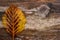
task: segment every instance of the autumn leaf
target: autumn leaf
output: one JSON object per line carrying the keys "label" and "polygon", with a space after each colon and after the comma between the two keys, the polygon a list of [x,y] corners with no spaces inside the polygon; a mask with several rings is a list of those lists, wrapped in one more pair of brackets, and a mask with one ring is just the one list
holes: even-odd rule
{"label": "autumn leaf", "polygon": [[5,13],[2,18],[3,20],[2,19],[3,24],[5,27],[6,29],[7,27],[7,32],[12,35],[12,40],[14,40],[15,35],[16,35],[22,31],[24,30],[24,26],[26,22],[26,19],[22,11],[20,11],[22,10],[18,8],[14,5],[11,5],[5,12]]}

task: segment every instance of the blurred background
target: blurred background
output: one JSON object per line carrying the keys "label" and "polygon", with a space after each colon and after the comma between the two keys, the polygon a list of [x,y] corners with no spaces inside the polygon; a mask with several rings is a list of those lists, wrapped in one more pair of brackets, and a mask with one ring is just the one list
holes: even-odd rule
{"label": "blurred background", "polygon": [[[16,5],[16,6],[22,10],[26,17],[27,21],[26,25],[25,26],[25,30],[16,37],[16,40],[60,40],[60,0],[0,0],[0,40],[11,40],[11,38],[5,30],[5,28],[3,26],[2,21],[2,17],[6,9],[12,4]],[[1,30],[2,30],[2,31],[1,32]]]}

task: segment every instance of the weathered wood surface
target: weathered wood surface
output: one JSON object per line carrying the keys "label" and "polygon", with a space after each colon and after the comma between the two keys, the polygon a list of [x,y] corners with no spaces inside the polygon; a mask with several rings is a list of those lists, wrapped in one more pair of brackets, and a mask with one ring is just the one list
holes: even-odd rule
{"label": "weathered wood surface", "polygon": [[[49,31],[43,31],[31,30],[27,29],[25,30],[18,35],[17,36],[15,39],[16,40],[60,40],[60,32],[57,28],[57,30],[55,29],[51,29],[52,31],[47,30]],[[0,28],[0,40],[12,40],[10,35],[7,33],[5,28]],[[54,31],[55,30],[57,31]]]}

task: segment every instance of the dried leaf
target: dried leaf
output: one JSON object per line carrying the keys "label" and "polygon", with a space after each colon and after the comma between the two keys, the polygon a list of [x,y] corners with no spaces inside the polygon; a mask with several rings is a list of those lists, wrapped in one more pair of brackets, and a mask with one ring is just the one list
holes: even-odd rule
{"label": "dried leaf", "polygon": [[2,17],[4,26],[7,28],[7,32],[12,35],[13,39],[14,40],[15,35],[16,35],[20,32],[24,30],[24,26],[26,22],[26,19],[22,11],[20,11],[22,10],[13,5],[11,5],[5,12],[4,16]]}

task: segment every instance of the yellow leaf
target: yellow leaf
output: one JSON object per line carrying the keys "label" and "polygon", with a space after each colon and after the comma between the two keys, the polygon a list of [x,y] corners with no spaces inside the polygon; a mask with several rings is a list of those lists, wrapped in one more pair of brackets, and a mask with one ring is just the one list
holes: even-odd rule
{"label": "yellow leaf", "polygon": [[2,18],[3,19],[2,23],[3,21],[3,25],[7,28],[7,32],[12,35],[13,39],[11,40],[14,40],[15,34],[16,36],[19,32],[23,31],[25,27],[24,28],[26,21],[26,20],[25,16],[22,11],[22,10],[13,5],[11,5],[5,12],[5,13]]}

